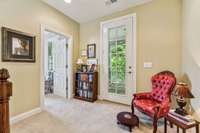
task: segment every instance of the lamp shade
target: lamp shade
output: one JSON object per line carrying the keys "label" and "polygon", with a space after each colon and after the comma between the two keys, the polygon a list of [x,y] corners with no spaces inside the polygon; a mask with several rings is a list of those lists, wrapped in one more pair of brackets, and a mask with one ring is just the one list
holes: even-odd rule
{"label": "lamp shade", "polygon": [[189,86],[185,83],[179,82],[181,83],[179,83],[176,85],[175,94],[178,96],[185,98],[194,98],[193,94],[190,92]]}
{"label": "lamp shade", "polygon": [[82,58],[83,57],[87,56],[87,50],[82,50],[81,53]]}
{"label": "lamp shade", "polygon": [[78,66],[79,65],[83,64],[83,61],[80,57],[77,61]]}

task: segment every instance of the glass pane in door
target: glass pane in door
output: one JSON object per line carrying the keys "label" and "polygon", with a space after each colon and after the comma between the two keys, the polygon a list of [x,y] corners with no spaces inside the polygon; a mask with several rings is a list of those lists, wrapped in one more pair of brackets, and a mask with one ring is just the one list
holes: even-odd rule
{"label": "glass pane in door", "polygon": [[119,26],[121,27],[110,28],[108,31],[108,38],[109,52],[108,50],[109,59],[108,66],[109,64],[108,70],[109,68],[109,93],[111,93],[123,95],[126,93],[125,86],[125,81],[126,63],[126,27],[124,26]]}

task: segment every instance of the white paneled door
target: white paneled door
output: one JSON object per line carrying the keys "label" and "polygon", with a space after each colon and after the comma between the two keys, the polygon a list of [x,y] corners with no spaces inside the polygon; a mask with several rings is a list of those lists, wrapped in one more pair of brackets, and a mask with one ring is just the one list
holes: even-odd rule
{"label": "white paneled door", "polygon": [[67,71],[66,67],[67,61],[67,57],[66,46],[67,42],[65,38],[57,38],[53,40],[53,52],[54,68],[54,94],[65,98],[67,97],[67,82],[66,84],[67,76]]}
{"label": "white paneled door", "polygon": [[101,91],[104,99],[116,102],[130,105],[131,104],[132,94],[136,92],[136,55],[135,32],[136,18],[133,14],[133,16],[128,16],[105,22],[102,23],[101,27],[102,33],[101,31],[102,37],[102,59],[101,57],[102,63],[102,76],[101,80],[105,80],[101,82],[101,89],[104,91]]}

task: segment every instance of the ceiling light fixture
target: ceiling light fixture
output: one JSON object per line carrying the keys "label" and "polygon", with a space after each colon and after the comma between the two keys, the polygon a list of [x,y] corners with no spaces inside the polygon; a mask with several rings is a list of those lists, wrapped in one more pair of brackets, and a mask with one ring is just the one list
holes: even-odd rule
{"label": "ceiling light fixture", "polygon": [[106,0],[105,3],[105,5],[109,5],[108,6],[117,2],[119,1],[117,0]]}
{"label": "ceiling light fixture", "polygon": [[64,0],[64,2],[69,3],[71,3],[71,0]]}

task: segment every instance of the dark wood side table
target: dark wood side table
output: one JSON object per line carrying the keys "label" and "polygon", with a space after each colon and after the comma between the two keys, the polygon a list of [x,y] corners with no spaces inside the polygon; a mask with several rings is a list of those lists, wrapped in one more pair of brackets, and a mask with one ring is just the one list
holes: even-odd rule
{"label": "dark wood side table", "polygon": [[121,124],[129,127],[130,132],[132,132],[132,128],[136,127],[135,126],[139,127],[139,118],[135,115],[129,112],[122,112],[118,114],[117,117],[117,122],[118,120],[117,124]]}
{"label": "dark wood side table", "polygon": [[183,132],[184,133],[186,133],[186,130],[194,127],[196,128],[196,133],[199,133],[199,122],[196,121],[196,123],[189,125],[184,124],[180,122],[174,118],[168,115],[164,117],[164,133],[167,133],[167,121],[168,121],[172,124],[176,125],[177,127],[177,133],[179,133],[179,128],[181,128]]}

